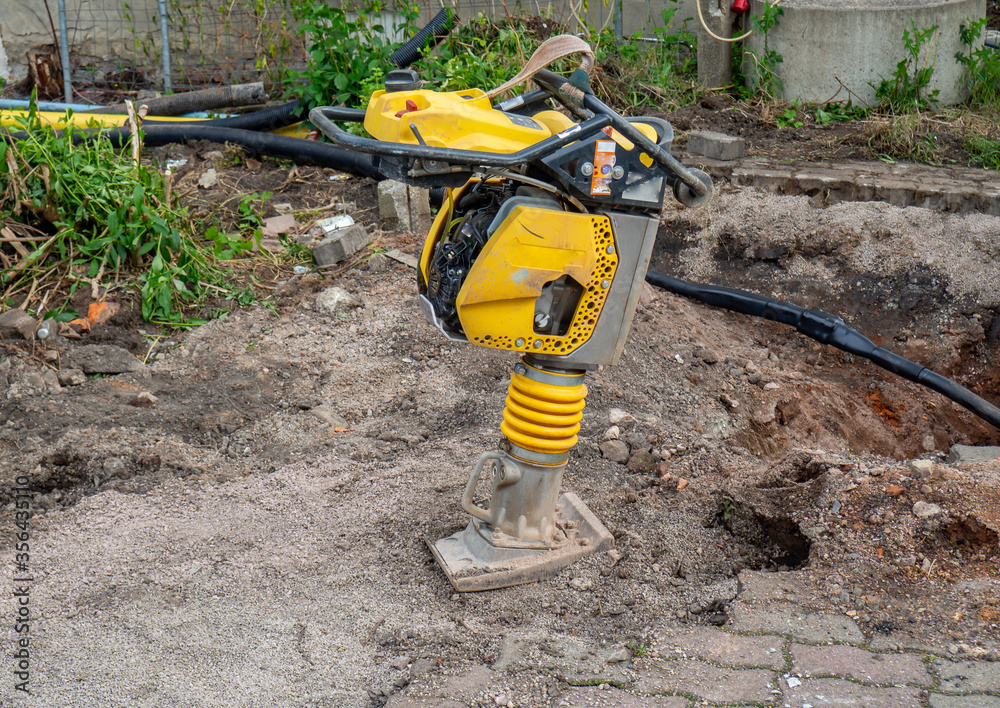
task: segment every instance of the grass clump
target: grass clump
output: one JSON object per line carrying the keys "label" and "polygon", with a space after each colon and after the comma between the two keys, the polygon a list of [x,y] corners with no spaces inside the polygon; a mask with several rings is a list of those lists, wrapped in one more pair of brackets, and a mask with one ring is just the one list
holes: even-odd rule
{"label": "grass clump", "polygon": [[162,324],[192,323],[183,311],[200,303],[209,291],[227,293],[226,274],[219,266],[212,252],[220,246],[234,256],[253,245],[248,239],[216,236],[215,248],[204,248],[192,239],[193,226],[185,209],[168,205],[164,175],[135,161],[128,148],[116,149],[106,137],[94,135],[83,139],[73,127],[57,132],[42,123],[33,106],[27,116],[18,119],[18,137],[0,140],[0,220],[5,236],[0,255],[4,269],[2,280],[4,305],[45,313],[46,309],[87,282],[95,287],[106,279],[121,287],[133,286],[139,290],[143,319]]}

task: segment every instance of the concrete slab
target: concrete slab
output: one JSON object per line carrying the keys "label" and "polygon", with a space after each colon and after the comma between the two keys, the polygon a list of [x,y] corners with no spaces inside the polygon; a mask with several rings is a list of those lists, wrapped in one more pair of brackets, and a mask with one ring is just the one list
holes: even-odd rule
{"label": "concrete slab", "polygon": [[692,695],[699,699],[715,703],[731,703],[740,702],[773,705],[778,697],[772,690],[772,683],[778,675],[771,671],[757,669],[737,670],[718,667],[698,661],[681,659],[672,661],[656,661],[638,668],[639,678],[636,684],[636,690],[647,693],[659,692]]}
{"label": "concrete slab", "polygon": [[[921,689],[913,687],[877,687],[867,686],[840,679],[802,679],[800,683],[788,687],[784,694],[782,706],[789,708],[855,708],[860,705],[869,708],[921,708],[922,704],[920,698]],[[788,683],[782,680],[782,688]]]}
{"label": "concrete slab", "polygon": [[931,686],[933,680],[921,657],[913,654],[882,654],[844,645],[814,646],[796,644],[791,647],[792,671],[804,675],[835,675],[875,684],[912,684],[922,686]]}
{"label": "concrete slab", "polygon": [[810,612],[798,606],[785,603],[775,603],[762,608],[737,602],[731,608],[731,621],[728,626],[731,630],[739,632],[754,632],[782,634],[806,642],[813,643],[844,642],[854,644],[863,644],[864,637],[857,625],[847,617],[836,615]]}

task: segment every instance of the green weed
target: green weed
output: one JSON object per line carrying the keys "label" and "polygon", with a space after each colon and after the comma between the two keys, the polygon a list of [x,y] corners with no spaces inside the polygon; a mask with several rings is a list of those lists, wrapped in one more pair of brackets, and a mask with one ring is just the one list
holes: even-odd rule
{"label": "green weed", "polygon": [[783,57],[769,46],[769,32],[776,27],[784,13],[782,8],[774,4],[769,4],[765,2],[763,12],[759,15],[755,15],[752,19],[753,29],[763,37],[763,50],[760,57],[750,52],[745,55],[750,61],[750,68],[746,78],[749,84],[749,91],[752,96],[763,98],[772,102],[779,101],[783,91],[783,84],[776,70],[778,65],[783,61]]}
{"label": "green weed", "polygon": [[227,293],[226,275],[188,234],[192,230],[186,210],[166,206],[164,180],[159,172],[134,163],[129,149],[116,150],[105,137],[93,137],[76,143],[77,131],[70,127],[58,133],[41,124],[33,103],[28,115],[19,119],[16,129],[24,134],[23,140],[0,141],[0,222],[22,239],[20,251],[2,250],[4,302],[17,302],[27,310],[36,301],[38,309],[45,310],[50,299],[74,290],[82,283],[100,284],[105,278],[139,285],[144,320],[174,324],[185,321],[184,308],[199,303],[209,291]]}
{"label": "green weed", "polygon": [[992,140],[986,137],[973,135],[966,138],[964,146],[966,151],[972,159],[983,164],[984,167],[996,170],[1000,170],[1000,141]]}
{"label": "green weed", "polygon": [[[391,39],[380,22],[381,12],[388,7],[378,0],[370,0],[350,15],[342,9],[318,0],[292,4],[292,10],[302,32],[309,35],[308,64],[304,71],[289,71],[293,94],[302,101],[306,109],[319,105],[344,105],[363,108],[367,102],[364,85],[380,72],[385,72],[390,65],[389,58],[399,44]],[[418,13],[415,6],[402,6],[393,9],[402,13],[406,36],[410,35]]]}
{"label": "green weed", "polygon": [[788,128],[786,127],[798,128],[803,127],[804,123],[798,119],[798,114],[795,108],[789,108],[776,118],[777,125],[781,128]]}
{"label": "green weed", "polygon": [[982,18],[968,26],[960,25],[960,33],[963,44],[967,47],[968,53],[964,54],[960,52],[956,54],[956,60],[966,66],[968,73],[966,80],[970,95],[968,101],[969,105],[987,107],[996,105],[1000,100],[1000,54],[997,50],[980,45],[978,49],[974,50],[987,22],[987,18]]}
{"label": "green weed", "polygon": [[933,108],[937,101],[938,89],[928,92],[927,88],[932,78],[936,56],[936,48],[930,57],[925,56],[922,62],[920,55],[924,45],[931,41],[938,28],[937,24],[929,28],[918,29],[915,22],[911,20],[911,29],[903,31],[903,42],[907,56],[898,62],[891,80],[883,78],[876,90],[876,96],[879,100],[881,109],[897,113]]}

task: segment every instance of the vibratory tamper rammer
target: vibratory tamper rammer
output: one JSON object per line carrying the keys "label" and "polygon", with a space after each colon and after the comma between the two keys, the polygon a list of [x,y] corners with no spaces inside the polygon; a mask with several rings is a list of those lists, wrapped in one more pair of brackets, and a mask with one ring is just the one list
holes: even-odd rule
{"label": "vibratory tamper rammer", "polygon": [[[349,135],[334,124],[339,108],[314,108],[310,119],[340,147],[371,154],[382,173],[410,184],[448,187],[447,196],[427,236],[419,264],[420,305],[428,318],[450,339],[522,353],[509,383],[498,449],[485,452],[473,466],[461,505],[473,518],[464,530],[430,544],[434,555],[457,591],[487,590],[542,579],[584,556],[611,547],[614,538],[576,495],[559,491],[569,451],[576,443],[587,392],[586,371],[617,362],[627,336],[652,249],[667,186],[680,203],[695,207],[711,197],[711,181],[701,170],[687,169],[669,154],[673,128],[657,118],[625,119],[595,97],[588,86],[593,54],[585,41],[562,35],[543,44],[516,78],[489,93],[474,89],[446,93],[423,90],[415,71],[390,71],[385,90],[373,94],[363,121],[372,138]],[[543,68],[557,58],[582,54],[581,65],[568,80]],[[530,78],[539,88],[493,106],[490,99]],[[482,474],[488,473],[492,491],[488,507],[477,506],[474,496]]]}

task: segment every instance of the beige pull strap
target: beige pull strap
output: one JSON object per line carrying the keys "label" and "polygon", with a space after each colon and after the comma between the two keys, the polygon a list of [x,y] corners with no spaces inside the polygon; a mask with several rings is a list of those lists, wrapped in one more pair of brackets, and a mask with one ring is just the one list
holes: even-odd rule
{"label": "beige pull strap", "polygon": [[491,99],[528,80],[537,73],[559,59],[575,54],[583,54],[583,59],[580,66],[588,75],[593,65],[594,55],[590,45],[585,41],[573,35],[558,35],[545,40],[532,55],[521,71],[514,77],[500,86],[489,91],[486,95]]}

